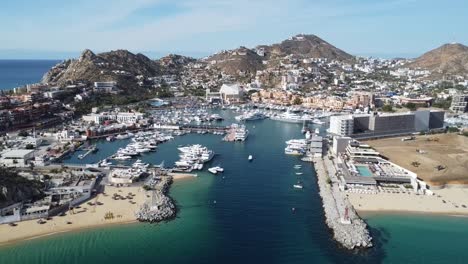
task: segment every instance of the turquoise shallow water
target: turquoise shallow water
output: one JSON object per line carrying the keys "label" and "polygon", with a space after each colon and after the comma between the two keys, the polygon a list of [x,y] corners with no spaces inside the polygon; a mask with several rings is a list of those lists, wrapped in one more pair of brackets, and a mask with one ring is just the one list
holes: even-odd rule
{"label": "turquoise shallow water", "polygon": [[[0,248],[0,263],[229,263],[448,263],[462,263],[468,256],[468,220],[461,218],[423,216],[367,215],[377,247],[362,253],[349,253],[337,247],[324,223],[323,214],[312,165],[302,162],[296,157],[284,155],[285,140],[301,137],[301,125],[289,124],[266,120],[247,123],[251,132],[246,143],[223,143],[220,136],[192,134],[177,138],[173,141],[160,145],[157,152],[142,156],[143,161],[157,164],[164,160],[170,166],[177,158],[177,146],[198,143],[208,146],[218,154],[209,165],[220,165],[225,168],[224,178],[201,172],[199,177],[178,182],[173,185],[170,194],[176,201],[180,210],[176,220],[155,225],[140,223],[102,228],[64,234],[28,241]],[[78,152],[66,162],[95,162],[111,154],[127,142],[123,141],[112,142],[98,141],[99,152],[90,155],[82,160],[77,159]],[[296,176],[293,168],[295,164],[302,164],[304,175]],[[299,191],[292,187],[298,180],[302,181],[305,188]],[[233,117],[232,113],[223,110],[222,115],[229,119]],[[253,162],[248,162],[247,157],[251,154],[255,157]],[[296,207],[296,213],[292,212],[291,207]]]}

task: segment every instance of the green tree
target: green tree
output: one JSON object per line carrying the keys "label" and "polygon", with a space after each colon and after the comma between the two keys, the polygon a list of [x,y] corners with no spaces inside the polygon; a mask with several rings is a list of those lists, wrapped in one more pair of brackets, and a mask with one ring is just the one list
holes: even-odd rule
{"label": "green tree", "polygon": [[294,105],[298,105],[302,104],[302,102],[301,98],[297,97],[296,97],[293,102]]}
{"label": "green tree", "polygon": [[447,131],[450,133],[455,133],[460,132],[460,129],[456,127],[448,127]]}
{"label": "green tree", "polygon": [[383,106],[382,109],[383,112],[394,112],[392,105],[388,104],[387,104]]}
{"label": "green tree", "polygon": [[417,110],[418,106],[416,104],[409,102],[411,103],[408,103],[404,106],[407,108],[412,111],[413,111]]}

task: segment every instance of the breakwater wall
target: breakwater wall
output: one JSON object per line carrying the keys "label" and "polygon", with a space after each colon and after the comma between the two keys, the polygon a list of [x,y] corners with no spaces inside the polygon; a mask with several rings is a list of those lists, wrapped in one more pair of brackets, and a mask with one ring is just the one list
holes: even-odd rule
{"label": "breakwater wall", "polygon": [[344,193],[339,190],[339,183],[337,178],[335,169],[331,161],[326,156],[324,159],[320,158],[315,158],[313,162],[315,168],[320,191],[319,193],[322,199],[326,222],[328,226],[333,232],[334,239],[345,248],[350,249],[368,248],[372,247],[372,238],[369,233],[367,225],[357,214],[353,207]]}
{"label": "breakwater wall", "polygon": [[171,219],[176,216],[176,207],[174,203],[171,198],[167,195],[169,188],[172,182],[172,176],[160,176],[156,179],[151,181],[151,182],[155,183],[154,186],[148,186],[153,188],[153,190],[149,191],[150,197],[140,208],[136,214],[136,218],[140,221],[145,222],[158,222]]}

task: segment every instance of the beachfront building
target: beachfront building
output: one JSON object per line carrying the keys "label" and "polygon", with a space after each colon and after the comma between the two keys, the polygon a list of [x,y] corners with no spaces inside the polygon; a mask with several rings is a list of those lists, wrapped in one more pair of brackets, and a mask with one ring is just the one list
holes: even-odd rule
{"label": "beachfront building", "polygon": [[340,153],[344,153],[346,150],[346,148],[348,145],[352,140],[352,138],[350,137],[344,137],[337,136],[333,137],[332,153],[335,155],[337,155]]}
{"label": "beachfront building", "polygon": [[138,181],[140,177],[145,173],[141,171],[134,169],[114,169],[110,172],[109,177],[109,182],[110,184],[121,185],[129,185],[136,181]]}
{"label": "beachfront building", "polygon": [[[354,140],[350,140],[346,137],[341,143],[348,141],[349,142],[345,149],[337,150],[336,157],[336,165],[339,173],[339,177],[345,187],[353,191],[364,192],[370,192],[375,193],[382,186],[391,186],[395,188],[411,189],[416,192],[424,194],[431,194],[425,182],[418,179],[416,174],[385,159],[376,151],[369,146]],[[337,144],[341,141],[337,138]]]}
{"label": "beachfront building", "polygon": [[56,215],[70,208],[90,199],[96,182],[97,176],[98,178],[101,173],[85,170],[83,171],[73,171],[63,172],[62,175],[53,175],[51,180],[47,181],[50,186],[44,193],[47,195],[42,199],[33,203],[25,203],[23,202],[11,204],[0,209],[0,224],[12,223],[17,222],[35,219],[45,218],[51,216]]}

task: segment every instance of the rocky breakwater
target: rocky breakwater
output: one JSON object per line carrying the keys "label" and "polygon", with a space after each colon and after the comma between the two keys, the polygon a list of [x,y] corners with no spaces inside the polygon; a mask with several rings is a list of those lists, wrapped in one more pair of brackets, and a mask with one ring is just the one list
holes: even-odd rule
{"label": "rocky breakwater", "polygon": [[154,176],[146,183],[147,189],[153,189],[147,192],[151,193],[150,194],[148,200],[141,206],[139,210],[136,214],[136,218],[140,221],[145,222],[158,222],[171,219],[176,216],[176,207],[174,203],[171,198],[167,196],[168,191],[170,186],[172,182],[172,176],[160,176],[158,177]]}
{"label": "rocky breakwater", "polygon": [[373,246],[371,237],[368,230],[367,225],[357,214],[346,196],[339,189],[339,185],[335,169],[331,161],[326,157],[323,159],[315,159],[314,164],[317,174],[318,183],[320,191],[319,193],[322,198],[326,221],[326,223],[333,232],[334,239],[344,247],[351,250],[352,249],[369,248]]}

